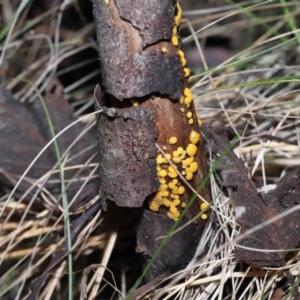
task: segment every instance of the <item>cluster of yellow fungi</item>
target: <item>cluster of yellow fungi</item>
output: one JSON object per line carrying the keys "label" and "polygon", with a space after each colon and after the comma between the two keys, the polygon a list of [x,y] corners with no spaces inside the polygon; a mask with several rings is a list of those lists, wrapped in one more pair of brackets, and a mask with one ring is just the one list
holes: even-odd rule
{"label": "cluster of yellow fungi", "polygon": [[[168,153],[164,156],[159,153],[156,159],[157,167],[157,174],[159,179],[160,185],[158,192],[155,195],[149,202],[149,207],[151,211],[157,212],[161,206],[168,208],[167,216],[175,220],[177,220],[180,214],[179,207],[183,208],[186,207],[186,203],[182,202],[180,198],[185,192],[185,187],[179,183],[178,172],[169,162],[170,161],[180,166],[183,171],[181,173],[187,181],[191,181],[193,177],[194,173],[196,173],[198,169],[198,164],[195,160],[195,156],[197,152],[197,145],[200,139],[200,134],[195,131],[191,131],[189,138],[189,143],[185,149],[182,147],[178,147],[172,154]],[[169,139],[169,145],[177,145],[177,138],[174,136]]]}
{"label": "cluster of yellow fungi", "polygon": [[[160,185],[159,189],[155,195],[149,200],[149,207],[151,211],[158,212],[161,206],[167,209],[167,216],[172,219],[177,220],[180,215],[180,207],[184,208],[188,205],[181,200],[182,195],[186,192],[185,187],[180,182],[178,175],[180,171],[187,181],[191,181],[194,175],[198,170],[198,163],[194,160],[198,149],[197,145],[200,139],[200,134],[193,130],[189,134],[189,144],[184,148],[179,146],[172,154],[168,153],[164,156],[159,153],[156,159],[157,167],[157,175],[159,179]],[[182,15],[182,10],[178,1],[176,4],[176,14],[174,24],[172,28],[172,35],[171,42],[175,47],[179,46],[178,27],[179,27]],[[182,96],[180,99],[180,103],[188,108],[189,108],[193,100],[191,91],[189,88],[185,88]],[[178,49],[178,53],[185,77],[189,77],[190,71],[186,66],[187,62],[183,51]],[[193,113],[190,111],[185,112],[185,108],[182,106],[181,111],[185,113],[189,123],[191,126],[194,122]],[[168,141],[169,145],[176,146],[178,140],[176,136],[171,136]],[[200,211],[206,211],[208,207],[207,203],[202,203],[200,207]],[[203,213],[200,217],[204,220],[207,220],[207,214]],[[166,53],[166,48],[163,46],[161,52]],[[167,150],[167,146],[163,146],[163,150]],[[170,163],[170,162],[177,167],[175,169]]]}

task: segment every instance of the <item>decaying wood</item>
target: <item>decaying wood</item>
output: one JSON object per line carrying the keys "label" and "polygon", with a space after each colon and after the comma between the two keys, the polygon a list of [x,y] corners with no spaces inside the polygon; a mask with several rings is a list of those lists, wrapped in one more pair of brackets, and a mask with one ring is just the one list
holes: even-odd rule
{"label": "decaying wood", "polygon": [[99,154],[100,194],[103,207],[106,210],[108,200],[114,201],[118,206],[129,207],[141,207],[147,197],[159,189],[159,183],[156,176],[156,159],[157,151],[155,144],[157,133],[155,126],[155,113],[153,109],[136,106],[122,109],[103,107],[103,111],[98,117],[97,127],[99,144]]}
{"label": "decaying wood", "polygon": [[[120,100],[137,97],[141,97],[155,93],[159,93],[163,95],[167,95],[173,99],[177,99],[181,96],[183,88],[183,76],[178,55],[171,55],[166,57],[159,49],[159,42],[171,37],[171,29],[174,16],[175,7],[172,0],[158,1],[115,1],[111,1],[106,5],[104,1],[94,0],[94,11],[102,75],[102,83],[106,92]],[[144,46],[152,44],[145,49]]]}
{"label": "decaying wood", "polygon": [[[230,202],[234,209],[237,223],[241,226],[241,234],[245,233],[249,229],[253,228],[274,217],[294,206],[300,204],[299,196],[300,192],[300,175],[299,170],[292,174],[284,176],[277,184],[277,188],[267,194],[259,195],[255,186],[248,175],[248,171],[242,161],[235,155],[232,150],[222,160],[217,170],[222,178],[222,185],[230,197]],[[236,258],[257,266],[264,267],[280,267],[285,265],[285,259],[287,252],[279,251],[296,248],[300,240],[300,210],[298,210],[263,227],[239,241],[235,251]],[[228,140],[224,134],[219,135],[213,130],[203,125],[201,129],[206,139],[215,159],[221,156],[229,145]],[[240,245],[246,248],[237,247]]]}
{"label": "decaying wood", "polygon": [[[166,271],[173,273],[181,269],[184,265],[188,264],[194,255],[201,236],[196,224],[191,224],[170,237],[160,253],[159,254],[156,261],[160,263],[154,263],[151,267],[146,277],[150,280],[158,276]],[[140,229],[137,234],[137,245],[138,243],[137,251],[143,253],[144,256],[149,258],[152,257],[166,235],[174,223],[172,219],[152,212],[145,209],[140,217]],[[179,226],[185,225],[182,221]]]}

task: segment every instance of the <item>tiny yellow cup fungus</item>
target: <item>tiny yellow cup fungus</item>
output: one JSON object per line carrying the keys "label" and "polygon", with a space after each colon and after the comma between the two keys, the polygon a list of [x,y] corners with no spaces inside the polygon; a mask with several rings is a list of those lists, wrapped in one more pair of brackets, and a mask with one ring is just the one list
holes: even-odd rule
{"label": "tiny yellow cup fungus", "polygon": [[179,2],[177,0],[176,5],[177,9],[177,13],[175,17],[175,25],[178,27],[180,24],[182,16],[182,10]]}
{"label": "tiny yellow cup fungus", "polygon": [[209,207],[209,205],[207,203],[203,202],[202,204],[201,202],[200,209],[202,211],[203,211]]}
{"label": "tiny yellow cup fungus", "polygon": [[169,182],[168,185],[169,189],[173,190],[176,186],[176,184],[172,181],[173,182]]}
{"label": "tiny yellow cup fungus", "polygon": [[169,144],[176,144],[177,142],[177,138],[173,136],[173,138],[172,136],[169,140]]}
{"label": "tiny yellow cup fungus", "polygon": [[196,144],[199,142],[200,138],[200,134],[193,130],[194,131],[191,131],[189,138],[191,143],[195,145]]}
{"label": "tiny yellow cup fungus", "polygon": [[175,156],[175,158],[179,156],[180,154],[179,155],[178,151],[173,151],[173,159]]}
{"label": "tiny yellow cup fungus", "polygon": [[172,201],[170,204],[170,206],[169,211],[173,214],[175,214],[177,212],[177,208],[176,207],[173,203]]}
{"label": "tiny yellow cup fungus", "polygon": [[169,207],[171,202],[167,199],[165,197],[163,201],[164,206]]}
{"label": "tiny yellow cup fungus", "polygon": [[180,57],[182,67],[185,67],[187,62],[183,51],[181,50],[179,50],[178,53]]}
{"label": "tiny yellow cup fungus", "polygon": [[192,162],[189,168],[189,170],[193,173],[195,173],[198,169],[198,164],[195,160],[194,162]]}
{"label": "tiny yellow cup fungus", "polygon": [[178,206],[179,205],[181,201],[179,199],[175,199],[172,203],[174,206]]}
{"label": "tiny yellow cup fungus", "polygon": [[158,173],[159,177],[166,177],[167,175],[167,171],[165,170],[160,170]]}
{"label": "tiny yellow cup fungus", "polygon": [[185,177],[187,181],[188,180],[189,181],[190,179],[191,181],[193,177],[193,173],[189,172],[187,172]]}
{"label": "tiny yellow cup fungus", "polygon": [[177,26],[173,26],[172,28],[172,32],[174,36],[177,36]]}
{"label": "tiny yellow cup fungus", "polygon": [[193,119],[189,119],[188,122],[191,126],[194,122]]}
{"label": "tiny yellow cup fungus", "polygon": [[162,164],[164,161],[164,159],[162,155],[160,154],[159,154],[156,159],[156,163],[158,164]]}
{"label": "tiny yellow cup fungus", "polygon": [[202,214],[201,217],[202,220],[207,220],[208,219],[208,215],[206,214]]}
{"label": "tiny yellow cup fungus", "polygon": [[186,189],[182,186],[180,186],[177,191],[178,194],[180,195],[184,194],[185,190]]}
{"label": "tiny yellow cup fungus", "polygon": [[187,154],[192,157],[193,156],[195,156],[197,152],[197,146],[193,144],[188,144],[187,148],[186,149]]}
{"label": "tiny yellow cup fungus", "polygon": [[180,154],[178,155],[184,154],[185,151],[184,150],[182,147],[178,147],[177,150],[177,152]]}
{"label": "tiny yellow cup fungus", "polygon": [[172,44],[176,47],[177,45],[178,47],[179,41],[177,36],[173,36],[171,39]]}
{"label": "tiny yellow cup fungus", "polygon": [[190,69],[186,67],[182,70],[184,71],[184,75],[185,77],[189,77],[190,75]]}

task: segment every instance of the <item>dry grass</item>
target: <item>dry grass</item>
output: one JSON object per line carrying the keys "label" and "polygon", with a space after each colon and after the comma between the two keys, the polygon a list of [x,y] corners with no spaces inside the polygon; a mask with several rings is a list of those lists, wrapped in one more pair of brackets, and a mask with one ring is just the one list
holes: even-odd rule
{"label": "dry grass", "polygon": [[[194,15],[190,23],[183,21],[183,27],[190,28],[191,35],[185,38],[186,48],[195,38],[193,32],[200,28],[198,35],[201,41],[210,36],[242,32],[240,39],[247,31],[253,42],[243,50],[232,55],[229,61],[207,71],[197,69],[197,76],[190,78],[195,103],[204,123],[221,122],[237,131],[243,129],[243,135],[235,152],[249,166],[253,180],[265,190],[269,188],[283,175],[300,164],[298,135],[300,88],[299,81],[287,82],[271,82],[273,78],[299,76],[299,46],[296,39],[284,45],[285,39],[293,38],[289,23],[289,16],[280,9],[281,3],[275,1],[242,13],[237,5],[224,5],[212,11],[186,11],[186,17]],[[92,37],[93,24],[76,1],[65,1],[56,7],[45,8],[41,14],[29,17],[35,1],[29,1],[9,30],[5,33],[0,45],[2,69],[0,79],[6,88],[12,91],[20,102],[36,100],[35,86],[42,94],[53,78],[60,75],[64,84],[63,94],[76,111],[76,116],[86,116],[81,122],[94,127],[94,115],[87,116],[93,105],[93,88],[99,77],[98,67],[91,68],[79,77],[71,75],[93,64],[98,66],[97,55],[92,58],[86,55],[87,48],[96,53],[96,47]],[[227,199],[212,176],[211,181],[213,200],[211,207],[213,211],[194,257],[186,269],[172,276],[163,288],[159,287],[151,294],[152,299],[285,299],[292,287],[280,286],[284,275],[283,269],[245,267],[234,259],[234,250],[239,231]],[[64,247],[66,241],[64,211],[46,185],[50,173],[58,172],[58,166],[54,165],[52,170],[41,178],[33,179],[25,176],[21,179],[30,181],[39,190],[28,200],[25,193],[21,196],[14,190],[3,193],[0,199],[0,266],[0,299],[21,299],[33,279],[41,275],[55,255]],[[133,244],[127,241],[133,237],[130,214],[117,219],[122,225],[114,226],[117,209],[109,213],[95,212],[79,230],[72,245],[74,268],[75,299],[86,296],[91,300],[102,289],[111,286],[108,298],[119,299],[123,297],[140,274],[127,271],[130,266],[121,255],[111,262],[110,256],[121,248]],[[41,290],[39,299],[62,299],[67,297],[67,261],[65,253],[49,273],[48,280]],[[80,28],[72,29],[62,26],[61,20],[73,8],[81,24]],[[90,173],[88,177],[81,178],[80,174],[72,180],[78,181],[78,189],[97,176],[96,165],[87,160]],[[69,212],[74,219],[100,200],[95,196]],[[299,276],[299,255],[297,251],[285,266],[297,280]],[[4,22],[9,23],[16,8],[10,1],[3,1]],[[252,33],[258,24],[265,24],[272,21],[272,30],[266,30],[258,38]],[[299,8],[292,1],[287,4],[293,15],[299,14]],[[268,79],[268,84],[241,86],[237,85]],[[201,58],[204,44],[196,43]],[[244,17],[250,11],[259,18]],[[65,160],[71,159],[67,153],[61,153]],[[76,202],[76,197],[69,200],[70,205]],[[244,7],[249,7],[255,2],[249,1]],[[73,137],[75,142],[80,143],[80,138]],[[262,52],[275,46],[273,50]],[[23,80],[30,80],[34,85]],[[270,10],[275,13],[267,15]]]}

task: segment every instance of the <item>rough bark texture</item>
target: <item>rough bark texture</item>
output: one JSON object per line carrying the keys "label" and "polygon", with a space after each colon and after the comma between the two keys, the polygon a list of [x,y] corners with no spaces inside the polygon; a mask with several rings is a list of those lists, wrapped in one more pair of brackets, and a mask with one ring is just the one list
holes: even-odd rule
{"label": "rough bark texture", "polygon": [[[166,244],[158,256],[155,263],[151,266],[146,278],[150,280],[158,276],[164,272],[169,271],[173,273],[177,271],[190,262],[194,255],[200,238],[200,233],[196,224],[191,224],[169,238]],[[137,251],[143,253],[147,260],[152,257],[162,241],[164,236],[168,233],[174,222],[172,219],[163,216],[146,210],[144,210],[140,222],[140,229],[137,234],[137,245],[138,243]],[[185,225],[182,221],[179,226]]]}
{"label": "rough bark texture", "polygon": [[121,18],[122,18],[130,22],[133,26],[139,30],[141,37],[143,41],[143,47],[153,44],[161,40],[171,38],[171,33],[170,29],[172,26],[174,21],[175,7],[175,1],[173,0],[147,1],[149,0],[116,0],[116,4],[118,8]]}
{"label": "rough bark texture", "polygon": [[[162,14],[169,9],[174,16],[174,5],[169,5],[170,0],[163,3],[160,1],[118,1],[119,11],[112,0],[107,6],[104,1],[94,0],[94,13],[96,24],[97,35],[102,74],[102,84],[107,92],[120,100],[127,98],[142,97],[154,93],[158,93],[162,95],[168,95],[173,99],[177,99],[181,96],[183,88],[183,77],[180,66],[178,55],[165,57],[164,54],[150,47],[143,51],[143,44],[156,43],[171,36],[171,30],[172,22],[168,21],[170,13],[166,16]],[[127,21],[131,16],[134,11],[138,11],[137,19],[131,21],[135,26],[143,31],[140,31],[132,26],[132,24],[122,19],[120,15],[120,10],[124,15],[129,9],[132,13],[127,15]],[[166,30],[166,26],[170,23],[169,30]],[[131,2],[137,2],[134,6]],[[168,5],[168,9],[162,7]],[[151,26],[147,23],[151,21]]]}
{"label": "rough bark texture", "polygon": [[133,107],[121,109],[103,107],[103,112],[99,115],[97,124],[100,159],[99,169],[100,179],[100,194],[103,207],[105,210],[107,200],[114,201],[118,206],[129,207],[141,207],[146,197],[153,193],[158,189],[159,185],[156,175],[156,160],[157,151],[155,144],[157,133],[155,126],[155,112],[152,108]]}

